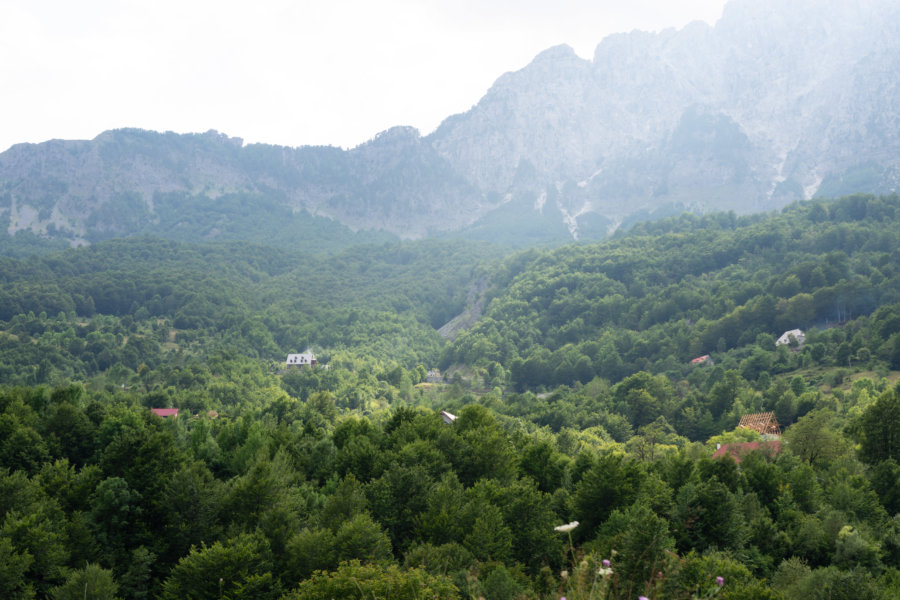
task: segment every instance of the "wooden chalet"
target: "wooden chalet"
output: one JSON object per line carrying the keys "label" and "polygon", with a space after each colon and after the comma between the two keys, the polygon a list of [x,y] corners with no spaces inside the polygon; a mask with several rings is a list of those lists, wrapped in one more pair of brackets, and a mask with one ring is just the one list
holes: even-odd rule
{"label": "wooden chalet", "polygon": [[781,435],[781,430],[773,412],[765,412],[763,413],[748,414],[742,416],[738,427],[750,429],[757,432],[761,435],[766,436],[775,436],[777,437]]}

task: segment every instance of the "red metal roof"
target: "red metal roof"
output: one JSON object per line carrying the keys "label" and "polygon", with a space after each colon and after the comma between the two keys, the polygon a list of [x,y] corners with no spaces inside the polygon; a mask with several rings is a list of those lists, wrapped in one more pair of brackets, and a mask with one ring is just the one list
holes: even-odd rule
{"label": "red metal roof", "polygon": [[741,462],[742,457],[754,451],[759,450],[769,456],[773,456],[781,452],[781,444],[780,440],[771,440],[773,441],[752,442],[725,444],[718,448],[712,456],[714,458],[721,458],[728,454],[737,462]]}
{"label": "red metal roof", "polygon": [[179,409],[175,408],[152,408],[151,412],[159,416],[164,418],[172,416],[173,418],[178,416]]}

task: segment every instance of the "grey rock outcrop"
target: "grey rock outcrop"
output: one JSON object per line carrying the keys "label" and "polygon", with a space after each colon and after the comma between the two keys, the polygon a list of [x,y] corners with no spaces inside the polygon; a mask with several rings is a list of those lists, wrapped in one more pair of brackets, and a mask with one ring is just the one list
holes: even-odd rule
{"label": "grey rock outcrop", "polygon": [[328,147],[288,148],[251,144],[213,132],[184,136],[129,130],[106,132],[91,141],[61,141],[15,146],[0,156],[0,223],[10,234],[22,230],[79,241],[148,230],[171,221],[175,205],[215,208],[219,198],[258,198],[288,210],[323,216],[357,230],[381,229],[408,239],[473,228],[489,238],[500,222],[515,231],[519,218],[530,229],[581,237],[601,235],[632,219],[681,210],[754,212],[773,209],[802,198],[895,190],[900,176],[900,4],[893,0],[730,0],[715,27],[698,22],[675,31],[618,33],[600,41],[591,60],[581,59],[567,45],[547,49],[521,70],[502,75],[472,110],[447,118],[433,134],[423,137],[414,128],[396,127],[349,151]]}

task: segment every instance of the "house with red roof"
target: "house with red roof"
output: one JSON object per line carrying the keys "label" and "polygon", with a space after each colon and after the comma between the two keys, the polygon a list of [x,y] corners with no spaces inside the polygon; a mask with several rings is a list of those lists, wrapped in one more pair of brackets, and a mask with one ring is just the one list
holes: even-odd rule
{"label": "house with red roof", "polygon": [[176,418],[180,410],[176,408],[153,408],[150,412],[163,418],[171,417]]}

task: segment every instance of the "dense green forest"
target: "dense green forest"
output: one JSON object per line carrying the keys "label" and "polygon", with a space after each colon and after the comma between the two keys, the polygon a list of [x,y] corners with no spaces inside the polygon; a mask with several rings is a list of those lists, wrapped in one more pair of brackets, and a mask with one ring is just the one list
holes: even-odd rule
{"label": "dense green forest", "polygon": [[[858,195],[831,202],[804,202],[767,216],[687,215],[637,225],[603,242],[514,252],[494,245],[446,240],[357,246],[322,255],[243,243],[191,244],[148,237],[121,239],[54,253],[0,259],[0,598],[486,598],[569,598],[883,599],[900,597],[900,232],[900,197]],[[743,414],[772,412],[784,431],[779,444],[713,459],[717,445],[762,442],[759,433],[737,426]],[[472,328],[447,341],[436,330],[462,311],[487,281],[485,313]],[[285,370],[286,353],[315,351],[319,367]],[[779,335],[800,328],[805,339],[776,345]],[[179,408],[178,417],[160,418],[150,408]],[[437,366],[444,374],[440,383],[427,373]]]}

